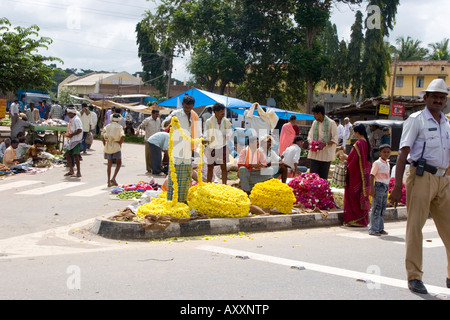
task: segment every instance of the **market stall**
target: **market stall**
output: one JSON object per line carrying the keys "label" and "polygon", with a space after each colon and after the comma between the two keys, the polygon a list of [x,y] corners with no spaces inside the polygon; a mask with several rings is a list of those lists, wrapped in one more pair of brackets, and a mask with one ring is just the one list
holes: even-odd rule
{"label": "market stall", "polygon": [[56,145],[57,150],[62,150],[64,143],[64,135],[67,130],[68,123],[66,121],[57,119],[51,119],[47,120],[41,120],[36,123],[32,123],[28,128],[28,132],[31,137],[31,144],[38,136],[44,139],[43,140],[45,145]]}

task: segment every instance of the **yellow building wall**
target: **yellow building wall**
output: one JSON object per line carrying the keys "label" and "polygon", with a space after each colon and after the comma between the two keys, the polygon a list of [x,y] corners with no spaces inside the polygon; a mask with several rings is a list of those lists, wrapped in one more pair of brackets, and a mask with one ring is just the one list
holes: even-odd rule
{"label": "yellow building wall", "polygon": [[[397,66],[396,75],[396,79],[403,76],[403,86],[398,86],[396,81],[393,95],[397,96],[414,97],[418,95],[418,92],[427,88],[431,81],[437,78],[443,78],[449,87],[449,79],[450,63],[447,61],[412,61],[410,62],[399,62]],[[390,75],[387,80],[387,87],[382,94],[389,97],[392,93],[392,81],[394,81],[394,68],[395,64],[392,64]],[[421,87],[417,85],[417,80],[420,76],[423,80]]]}
{"label": "yellow building wall", "polygon": [[[418,95],[418,92],[427,88],[431,81],[437,78],[441,78],[445,80],[448,86],[450,86],[450,61],[409,61],[407,62],[399,62],[397,66],[396,78],[403,77],[403,86],[401,87],[394,86],[394,96],[414,97]],[[390,73],[387,77],[386,82],[387,87],[383,90],[382,96],[390,96],[392,93],[392,82],[394,78],[394,70],[395,64],[392,62]],[[335,89],[325,89],[325,82],[321,81],[315,89],[316,93],[321,93],[336,94]],[[423,84],[421,87],[417,87],[417,77],[423,77]],[[347,89],[347,94],[350,94],[350,88]]]}

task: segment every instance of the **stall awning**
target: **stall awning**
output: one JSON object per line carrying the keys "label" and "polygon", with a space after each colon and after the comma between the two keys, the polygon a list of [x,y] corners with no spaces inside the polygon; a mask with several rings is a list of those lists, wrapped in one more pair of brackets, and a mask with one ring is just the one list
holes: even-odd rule
{"label": "stall awning", "polygon": [[[206,91],[194,88],[192,88],[183,93],[168,100],[158,104],[159,106],[170,107],[179,107],[183,98],[186,94],[192,96],[195,100],[195,107],[208,106],[218,103],[222,103],[224,105],[230,110],[239,114],[243,115],[245,111],[251,107],[253,103],[248,102],[243,100]],[[264,107],[268,110],[273,109],[279,118],[287,121],[292,114],[296,115],[297,120],[309,120],[313,121],[314,117],[311,115],[288,110],[278,109],[279,108]],[[257,110],[255,110],[255,115],[257,115]]]}

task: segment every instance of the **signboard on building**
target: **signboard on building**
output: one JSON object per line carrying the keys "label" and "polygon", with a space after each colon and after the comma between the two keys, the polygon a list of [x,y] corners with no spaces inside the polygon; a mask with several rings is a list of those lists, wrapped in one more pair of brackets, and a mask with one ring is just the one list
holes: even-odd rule
{"label": "signboard on building", "polygon": [[403,117],[403,116],[405,112],[405,105],[399,104],[395,104],[395,102],[392,106],[392,110],[391,115],[397,117]]}
{"label": "signboard on building", "polygon": [[380,104],[379,107],[379,114],[388,115],[390,114],[390,106],[388,105]]}
{"label": "signboard on building", "polygon": [[3,118],[7,117],[6,116],[7,103],[7,99],[0,99],[0,119]]}

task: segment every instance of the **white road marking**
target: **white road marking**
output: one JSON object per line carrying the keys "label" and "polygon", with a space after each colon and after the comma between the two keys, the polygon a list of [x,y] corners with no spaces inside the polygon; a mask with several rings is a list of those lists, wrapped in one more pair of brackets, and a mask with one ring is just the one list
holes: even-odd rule
{"label": "white road marking", "polygon": [[[393,278],[385,277],[379,275],[360,272],[339,268],[316,264],[303,261],[294,260],[259,254],[245,251],[213,246],[199,246],[198,249],[215,253],[233,256],[246,256],[250,259],[277,264],[290,267],[295,266],[302,266],[307,270],[319,272],[338,276],[350,278],[358,280],[363,279],[366,281],[371,281],[375,284],[383,284],[404,289],[408,289],[407,281]],[[426,285],[427,289],[430,294],[439,294],[450,295],[450,289],[431,285]]]}
{"label": "white road marking", "polygon": [[3,191],[9,190],[15,188],[19,188],[27,186],[34,184],[38,184],[43,182],[42,181],[28,180],[24,180],[20,181],[12,182],[4,184],[0,184],[0,192]]}
{"label": "white road marking", "polygon": [[[346,237],[364,240],[367,239],[379,239],[379,237],[370,235],[366,232],[360,232],[354,231],[356,232],[337,233],[338,236]],[[423,248],[434,248],[443,247],[444,244],[441,238],[428,238],[424,236],[423,244]],[[406,228],[399,228],[395,229],[388,229],[389,235],[387,236],[405,236]],[[426,225],[422,230],[423,234],[424,233],[438,232],[435,225]],[[405,241],[394,241],[395,244],[405,245]]]}
{"label": "white road marking", "polygon": [[[93,241],[83,241],[76,237],[69,234],[70,230],[87,226],[95,221],[95,219],[89,219],[84,221],[39,232],[4,239],[0,239],[0,261],[21,258],[61,255],[71,254],[88,253],[102,251],[121,249],[122,246],[118,246],[116,242],[100,243]],[[64,245],[43,245],[41,241],[48,242],[56,241],[62,239],[68,242]]]}
{"label": "white road marking", "polygon": [[23,191],[16,194],[23,195],[39,195],[54,192],[59,191],[70,188],[80,186],[86,184],[82,182],[61,182],[63,183],[54,184],[43,187],[37,188],[30,190]]}
{"label": "white road marking", "polygon": [[109,192],[109,191],[105,185],[101,185],[93,188],[83,190],[65,195],[65,196],[76,197],[92,197],[100,194]]}

